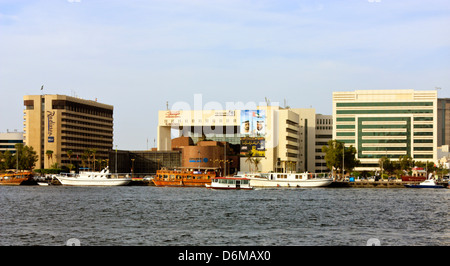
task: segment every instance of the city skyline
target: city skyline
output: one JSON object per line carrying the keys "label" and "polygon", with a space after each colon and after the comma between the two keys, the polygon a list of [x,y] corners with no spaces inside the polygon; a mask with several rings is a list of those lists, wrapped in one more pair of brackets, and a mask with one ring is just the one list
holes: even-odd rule
{"label": "city skyline", "polygon": [[225,107],[227,102],[264,103],[266,96],[271,102],[298,108],[315,108],[317,113],[332,115],[332,92],[337,91],[392,89],[438,90],[438,98],[450,98],[450,4],[446,1],[282,1],[88,1],[81,0],[28,1],[0,0],[0,87],[4,101],[0,107],[0,132],[17,129],[23,131],[23,95],[56,94],[75,96],[114,106],[114,147],[121,149],[144,149],[153,147],[158,119],[158,110],[164,110],[168,100],[170,109],[175,103],[184,102],[194,107],[196,93],[202,95],[203,105],[216,102]]}

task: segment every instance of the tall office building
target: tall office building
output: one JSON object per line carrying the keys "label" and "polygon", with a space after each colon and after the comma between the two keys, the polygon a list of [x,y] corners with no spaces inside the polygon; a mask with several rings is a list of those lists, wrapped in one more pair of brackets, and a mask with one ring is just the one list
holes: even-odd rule
{"label": "tall office building", "polygon": [[357,151],[357,157],[361,162],[361,166],[356,169],[360,171],[380,169],[378,162],[381,157],[386,156],[391,159],[397,159],[401,156],[410,155],[415,161],[435,161],[437,157],[437,140],[438,132],[436,124],[437,118],[437,91],[397,90],[357,90],[350,92],[333,92],[333,139],[345,142],[346,146],[353,145]]}
{"label": "tall office building", "polygon": [[[95,159],[107,160],[113,145],[113,106],[79,98],[61,95],[28,95],[23,97],[24,101],[24,143],[34,148],[38,156],[38,161],[35,168],[50,168],[54,163],[58,163],[58,166],[72,164],[81,167],[83,153],[88,149],[96,150]],[[47,154],[47,150],[52,152],[51,158]],[[93,156],[88,160],[92,162]],[[68,151],[73,151],[71,155]]]}

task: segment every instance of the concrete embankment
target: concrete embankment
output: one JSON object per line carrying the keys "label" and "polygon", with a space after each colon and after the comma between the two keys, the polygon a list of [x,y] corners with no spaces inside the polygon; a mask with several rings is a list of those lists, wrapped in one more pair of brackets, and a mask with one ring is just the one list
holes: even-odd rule
{"label": "concrete embankment", "polygon": [[[421,182],[412,182],[390,181],[357,181],[353,182],[341,181],[335,181],[328,187],[343,188],[407,188],[403,185],[410,184],[418,184]],[[437,182],[437,184],[442,185],[446,187],[448,186],[448,182]]]}

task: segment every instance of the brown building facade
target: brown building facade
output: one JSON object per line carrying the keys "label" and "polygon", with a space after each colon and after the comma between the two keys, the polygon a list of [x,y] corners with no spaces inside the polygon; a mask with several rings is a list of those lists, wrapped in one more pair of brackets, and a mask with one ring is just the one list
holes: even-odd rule
{"label": "brown building facade", "polygon": [[[225,157],[224,142],[212,141],[200,141],[195,145],[190,137],[181,137],[172,139],[172,149],[182,151],[181,164],[183,168],[198,169],[213,168],[218,170],[219,174],[231,174],[236,172],[239,167],[239,157],[233,149],[232,145],[226,143],[227,152]],[[225,165],[226,167],[226,173],[225,170]]]}

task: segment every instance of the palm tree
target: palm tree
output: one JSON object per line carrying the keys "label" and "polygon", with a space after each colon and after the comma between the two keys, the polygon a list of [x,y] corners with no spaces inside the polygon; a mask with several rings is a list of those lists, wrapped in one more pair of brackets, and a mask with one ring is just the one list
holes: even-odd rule
{"label": "palm tree", "polygon": [[[46,153],[48,160],[52,159],[52,157],[53,151],[51,150],[47,150]],[[50,165],[54,162],[52,160],[52,163]]]}
{"label": "palm tree", "polygon": [[252,151],[248,151],[248,153],[244,156],[248,158],[244,161],[249,164],[250,172],[252,172],[251,169],[251,165],[254,161],[252,157],[253,153]]}
{"label": "palm tree", "polygon": [[90,150],[91,152],[91,156],[93,156],[94,167],[93,168],[95,172],[96,170],[96,164],[95,166],[96,161],[95,154],[96,156],[97,149],[94,148]]}
{"label": "palm tree", "polygon": [[83,154],[83,157],[87,159],[88,161],[89,171],[91,170],[90,167],[90,163],[91,151],[90,149],[86,149]]}
{"label": "palm tree", "polygon": [[253,164],[254,162],[256,172],[258,172],[259,168],[259,166],[258,166],[261,160],[261,158],[254,158],[253,160]]}
{"label": "palm tree", "polygon": [[71,161],[71,156],[73,155],[73,151],[71,150],[69,150],[66,152],[70,162],[70,164],[72,164]]}

